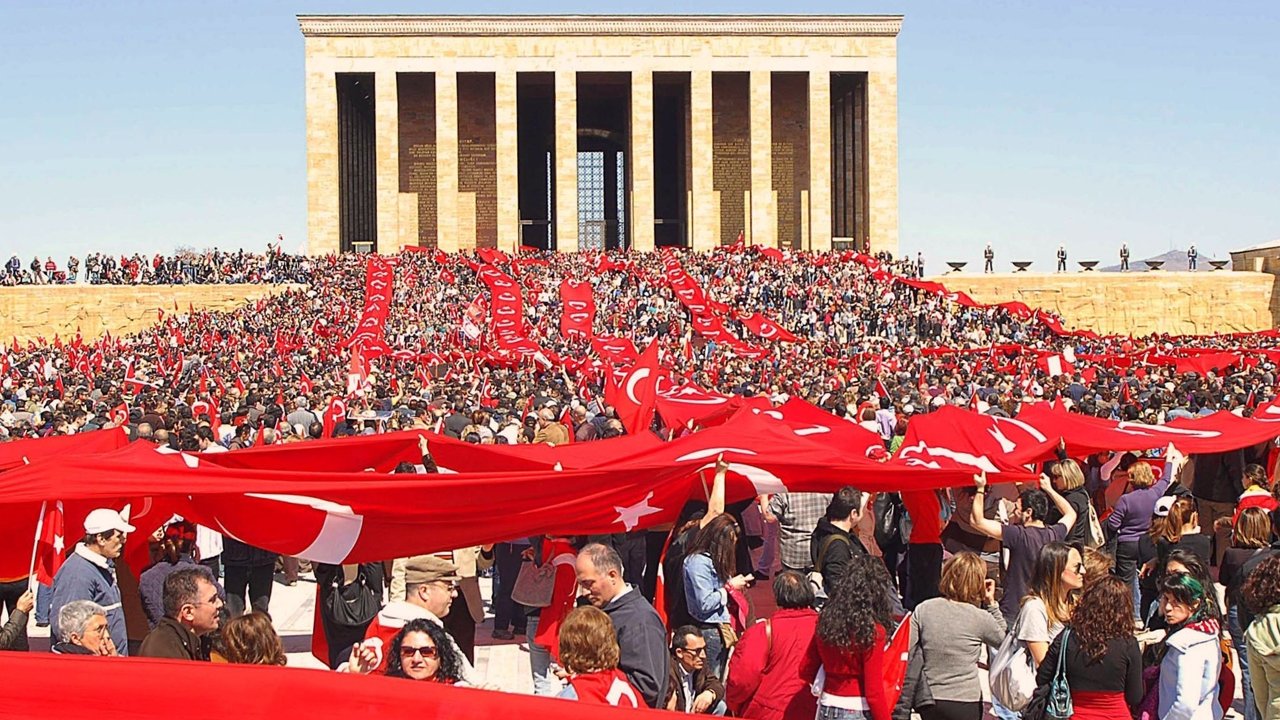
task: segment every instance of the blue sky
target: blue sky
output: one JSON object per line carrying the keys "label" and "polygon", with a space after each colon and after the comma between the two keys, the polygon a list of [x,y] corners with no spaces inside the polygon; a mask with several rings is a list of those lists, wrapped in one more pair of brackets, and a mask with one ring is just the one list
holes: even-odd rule
{"label": "blue sky", "polygon": [[[1137,259],[1196,242],[1203,254],[1215,254],[1280,237],[1280,3],[1100,2],[788,2],[659,2],[603,8],[624,12],[901,13],[907,16],[899,44],[901,249],[924,252],[934,268],[951,259],[978,261],[984,242],[993,242],[1000,260],[1027,258],[1047,270],[1058,243],[1068,244],[1073,259],[1113,260],[1120,242],[1127,240]],[[260,248],[281,232],[289,249],[301,245],[306,231],[302,41],[294,16],[298,13],[447,12],[465,8],[428,2],[23,2],[0,0],[0,69],[0,254],[83,254],[94,250],[169,251],[177,245]],[[551,1],[536,5],[474,0],[464,10],[479,13],[599,12],[599,4]]]}

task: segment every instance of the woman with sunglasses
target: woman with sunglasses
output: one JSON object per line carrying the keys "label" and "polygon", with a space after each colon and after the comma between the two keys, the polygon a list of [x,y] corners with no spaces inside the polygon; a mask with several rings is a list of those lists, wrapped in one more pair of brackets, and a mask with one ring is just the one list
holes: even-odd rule
{"label": "woman with sunglasses", "polygon": [[[429,681],[447,684],[463,684],[461,655],[450,640],[443,628],[426,619],[415,619],[407,622],[392,640],[392,647],[387,661],[386,676]],[[377,666],[373,651],[358,647],[353,650],[348,667],[349,672],[368,674]]]}

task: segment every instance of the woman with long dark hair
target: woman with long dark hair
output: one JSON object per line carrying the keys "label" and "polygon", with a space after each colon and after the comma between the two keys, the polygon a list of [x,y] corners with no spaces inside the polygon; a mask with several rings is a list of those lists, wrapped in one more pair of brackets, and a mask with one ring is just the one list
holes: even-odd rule
{"label": "woman with long dark hair", "polygon": [[820,614],[817,627],[818,649],[825,677],[818,705],[818,720],[861,720],[869,716],[871,720],[889,720],[891,709],[884,691],[883,667],[886,639],[893,622],[888,600],[891,581],[883,562],[869,555],[855,554],[850,560],[847,573],[837,582]]}
{"label": "woman with long dark hair", "polygon": [[1037,674],[1037,683],[1042,686],[1050,684],[1059,671],[1059,659],[1065,642],[1065,675],[1069,685],[1076,720],[1107,720],[1129,717],[1141,701],[1144,694],[1141,653],[1133,633],[1132,620],[1132,594],[1130,586],[1116,576],[1108,576],[1089,586],[1085,591],[1068,627],[1050,646]]}
{"label": "woman with long dark hair", "polygon": [[[431,621],[419,618],[408,621],[392,640],[385,676],[429,681],[447,684],[462,684],[463,664],[462,656],[444,629]],[[367,674],[377,667],[377,657],[371,648],[356,645],[352,650],[347,667],[349,672]]]}
{"label": "woman with long dark hair", "polygon": [[1212,611],[1213,605],[1208,596],[1215,590],[1189,574],[1167,574],[1160,585],[1159,605],[1170,632],[1157,652],[1160,659],[1157,712],[1160,718],[1212,719],[1223,715],[1217,701],[1222,659],[1220,644],[1221,628]]}
{"label": "woman with long dark hair", "polygon": [[1050,542],[1041,549],[1032,577],[1027,595],[1023,597],[1015,626],[1019,640],[1023,641],[1037,666],[1043,663],[1050,645],[1070,619],[1084,583],[1084,569],[1083,556],[1079,547],[1059,542]]}
{"label": "woman with long dark hair", "polygon": [[689,546],[683,566],[684,591],[689,613],[707,643],[707,666],[719,677],[723,678],[729,645],[725,638],[723,628],[732,624],[729,593],[742,591],[750,581],[750,576],[734,574],[739,527],[735,518],[730,513],[717,516],[698,532]]}

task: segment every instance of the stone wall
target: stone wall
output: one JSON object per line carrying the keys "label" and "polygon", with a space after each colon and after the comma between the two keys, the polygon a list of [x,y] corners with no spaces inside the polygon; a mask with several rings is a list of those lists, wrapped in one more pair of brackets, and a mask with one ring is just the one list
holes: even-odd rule
{"label": "stone wall", "polygon": [[1068,328],[1091,329],[1101,333],[1140,334],[1152,333],[1201,334],[1254,331],[1278,326],[1273,304],[1275,277],[1263,272],[1212,272],[1072,273],[1060,274],[949,274],[932,278],[952,290],[963,291],[979,302],[994,303],[1015,300],[1060,314]]}
{"label": "stone wall", "polygon": [[43,337],[51,339],[56,335],[66,338],[74,337],[78,329],[85,340],[96,339],[108,331],[114,336],[135,332],[155,324],[160,309],[172,314],[176,304],[181,312],[187,312],[189,306],[199,309],[230,310],[246,302],[282,292],[294,286],[281,285],[105,286],[64,285],[56,286],[0,287],[0,336],[6,343],[13,336],[21,341]]}

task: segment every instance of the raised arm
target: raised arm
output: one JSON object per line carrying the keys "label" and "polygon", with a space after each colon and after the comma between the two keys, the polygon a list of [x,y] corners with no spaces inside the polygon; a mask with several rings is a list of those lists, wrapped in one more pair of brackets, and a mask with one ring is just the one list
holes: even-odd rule
{"label": "raised arm", "polygon": [[1003,534],[1003,526],[998,522],[985,517],[985,500],[987,484],[986,473],[984,471],[978,475],[974,476],[976,490],[972,504],[970,522],[975,531],[987,536],[997,539],[1001,539]]}
{"label": "raised arm", "polygon": [[713,482],[708,494],[708,510],[699,523],[700,528],[706,527],[714,518],[724,513],[725,509],[725,484],[728,466],[721,453],[717,458]]}
{"label": "raised arm", "polygon": [[1077,513],[1067,500],[1054,489],[1050,480],[1047,475],[1041,475],[1040,482],[1040,488],[1047,493],[1051,500],[1062,515],[1062,519],[1058,522],[1063,525],[1070,531],[1077,519]]}

